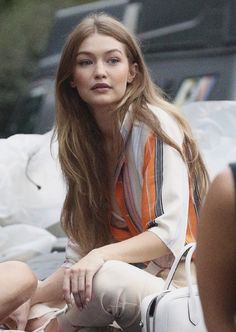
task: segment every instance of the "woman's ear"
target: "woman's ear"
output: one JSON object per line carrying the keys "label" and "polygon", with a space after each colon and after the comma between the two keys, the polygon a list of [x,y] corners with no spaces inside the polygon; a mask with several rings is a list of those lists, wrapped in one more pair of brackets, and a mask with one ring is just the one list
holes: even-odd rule
{"label": "woman's ear", "polygon": [[75,82],[72,80],[70,82],[70,86],[73,88],[77,87],[76,86]]}
{"label": "woman's ear", "polygon": [[127,78],[127,83],[132,83],[132,82],[134,79],[137,73],[138,66],[137,63],[133,63],[130,65],[128,79]]}

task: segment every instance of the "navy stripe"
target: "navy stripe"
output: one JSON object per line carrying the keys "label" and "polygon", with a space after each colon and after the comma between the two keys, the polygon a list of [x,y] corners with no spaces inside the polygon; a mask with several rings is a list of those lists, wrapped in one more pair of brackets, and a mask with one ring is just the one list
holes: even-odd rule
{"label": "navy stripe", "polygon": [[197,218],[198,219],[199,219],[200,203],[200,196],[196,180],[196,179],[195,177],[195,182],[193,194],[194,204],[195,211]]}
{"label": "navy stripe", "polygon": [[156,141],[155,154],[155,170],[156,190],[156,203],[155,207],[156,217],[160,216],[165,213],[164,212],[162,199],[163,179],[163,141],[159,138],[157,137]]}

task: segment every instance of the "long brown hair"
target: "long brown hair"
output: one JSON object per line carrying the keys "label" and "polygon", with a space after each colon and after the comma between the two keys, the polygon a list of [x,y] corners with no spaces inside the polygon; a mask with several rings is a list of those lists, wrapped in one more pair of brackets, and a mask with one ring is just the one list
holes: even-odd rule
{"label": "long brown hair", "polygon": [[[200,198],[204,197],[208,182],[208,175],[205,167],[188,124],[181,113],[173,105],[166,101],[161,92],[152,81],[146,66],[139,46],[135,39],[119,21],[105,14],[101,13],[87,17],[72,31],[65,44],[57,72],[56,83],[56,122],[55,131],[59,144],[59,157],[63,173],[67,182],[68,190],[61,217],[62,224],[68,236],[79,244],[83,255],[92,249],[109,243],[111,239],[109,226],[110,200],[109,184],[107,179],[108,169],[104,144],[104,138],[91,112],[76,90],[71,88],[72,75],[78,49],[82,42],[89,36],[95,32],[112,37],[125,45],[129,63],[137,63],[137,74],[132,83],[128,85],[125,95],[118,105],[114,114],[114,121],[121,124],[127,111],[131,105],[134,118],[147,124],[163,141],[176,149],[187,163],[190,177],[194,191],[198,190]],[[177,145],[162,129],[158,118],[149,111],[148,104],[152,104],[158,106],[175,118],[183,132],[184,138],[184,148]]]}

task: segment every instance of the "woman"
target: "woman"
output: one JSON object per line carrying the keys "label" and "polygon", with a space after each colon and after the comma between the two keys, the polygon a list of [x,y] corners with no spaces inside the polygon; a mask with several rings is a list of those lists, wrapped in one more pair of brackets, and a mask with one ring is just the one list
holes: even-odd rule
{"label": "woman", "polygon": [[[63,51],[56,78],[56,124],[55,131],[59,145],[59,157],[68,188],[61,219],[65,230],[69,238],[64,266],[48,279],[41,284],[32,300],[33,304],[43,302],[58,302],[65,299],[71,309],[59,319],[62,330],[74,331],[75,327],[106,326],[115,321],[126,331],[139,331],[140,305],[143,297],[153,292],[160,292],[173,259],[186,242],[194,241],[196,225],[196,212],[206,189],[208,178],[206,170],[194,141],[189,127],[179,112],[163,98],[152,82],[139,47],[135,40],[121,23],[103,13],[85,18],[74,30],[68,38]],[[138,262],[147,267],[148,272],[135,266]],[[176,286],[182,285],[181,275],[175,281]]]}
{"label": "woman", "polygon": [[0,325],[4,323],[8,325],[8,322],[12,327],[12,322],[14,322],[13,325],[18,329],[24,329],[27,321],[21,319],[21,315],[18,314],[25,310],[29,307],[29,300],[32,296],[37,286],[37,281],[34,275],[25,263],[16,261],[10,261],[1,263],[0,264]]}
{"label": "woman", "polygon": [[235,202],[236,164],[230,164],[229,167],[223,170],[216,176],[211,185],[204,205],[201,212],[201,221],[199,226],[197,252],[197,274],[200,294],[207,328],[209,332],[232,332],[236,331],[235,314],[236,316],[236,266],[235,262],[236,256],[236,225]]}

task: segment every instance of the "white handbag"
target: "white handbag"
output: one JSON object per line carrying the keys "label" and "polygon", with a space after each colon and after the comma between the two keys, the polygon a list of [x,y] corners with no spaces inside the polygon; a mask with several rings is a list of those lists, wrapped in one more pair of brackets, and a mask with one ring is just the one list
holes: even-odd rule
{"label": "white handbag", "polygon": [[[163,292],[158,294],[153,294],[145,297],[142,302],[141,309],[141,320],[140,324],[143,332],[207,332],[207,331],[204,321],[197,285],[193,285],[191,279],[191,259],[196,246],[195,242],[185,246],[179,256],[175,260],[168,275]],[[187,287],[175,289],[169,289],[177,268],[181,259],[187,251],[185,262],[185,271],[187,283]]]}

